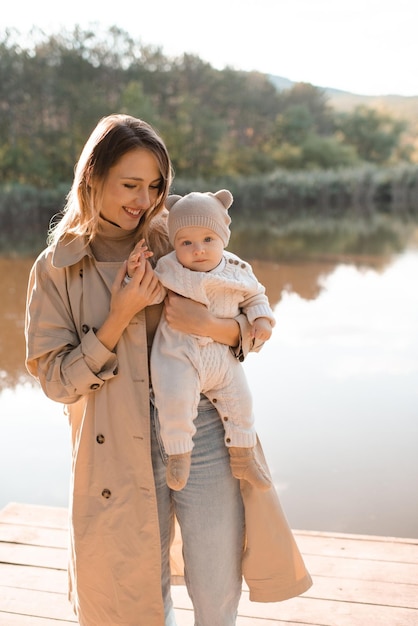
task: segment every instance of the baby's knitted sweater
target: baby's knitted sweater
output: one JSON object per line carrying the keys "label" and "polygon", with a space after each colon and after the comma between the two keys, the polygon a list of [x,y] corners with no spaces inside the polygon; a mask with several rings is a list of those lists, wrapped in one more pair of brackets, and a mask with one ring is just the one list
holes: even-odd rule
{"label": "baby's knitted sweater", "polygon": [[173,251],[158,260],[155,270],[156,274],[164,287],[186,297],[206,305],[208,309],[219,317],[232,318],[236,316],[241,312],[245,313],[250,323],[259,317],[267,317],[274,326],[275,319],[263,286],[257,279],[250,265],[231,252],[225,250],[221,262],[216,268],[209,272],[192,271],[183,267],[178,261]]}

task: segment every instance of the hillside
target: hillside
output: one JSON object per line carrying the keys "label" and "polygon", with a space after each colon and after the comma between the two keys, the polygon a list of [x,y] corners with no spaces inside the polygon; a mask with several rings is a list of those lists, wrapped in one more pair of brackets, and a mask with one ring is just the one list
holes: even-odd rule
{"label": "hillside", "polygon": [[[370,96],[352,93],[336,89],[317,86],[319,89],[323,89],[328,97],[330,105],[336,110],[343,111],[349,111],[360,105],[364,105],[382,111],[390,112],[394,116],[405,120],[409,122],[414,129],[418,124],[418,95],[409,97],[396,95],[392,95]],[[276,88],[280,91],[291,88],[295,83],[284,77],[269,75],[269,79]]]}

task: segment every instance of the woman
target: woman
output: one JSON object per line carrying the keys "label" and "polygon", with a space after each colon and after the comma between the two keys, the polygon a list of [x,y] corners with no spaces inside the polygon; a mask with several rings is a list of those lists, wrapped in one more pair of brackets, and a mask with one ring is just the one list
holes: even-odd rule
{"label": "woman", "polygon": [[[143,239],[157,258],[168,251],[164,204],[171,183],[172,169],[164,142],[148,124],[130,116],[112,115],[102,119],[86,143],[78,162],[63,217],[50,234],[49,246],[36,260],[29,279],[26,328],[28,371],[39,380],[47,396],[66,405],[72,432],[72,473],[70,503],[70,597],[81,626],[174,626],[175,622],[170,593],[170,551],[175,513],[181,527],[186,584],[195,610],[195,623],[201,626],[233,626],[241,590],[243,546],[245,539],[243,502],[238,481],[232,477],[223,443],[223,427],[216,411],[205,397],[200,403],[192,466],[188,486],[181,492],[171,492],[165,482],[166,455],[160,441],[153,405],[148,359],[153,337],[163,306],[150,306],[159,287],[151,267],[144,259],[129,284],[125,285],[126,260],[134,245]],[[173,329],[205,335],[234,349],[241,359],[250,345],[249,327],[243,315],[235,319],[216,319],[202,306],[172,294],[166,300],[164,313]],[[296,576],[291,573],[292,596],[305,590],[307,580],[303,566]]]}

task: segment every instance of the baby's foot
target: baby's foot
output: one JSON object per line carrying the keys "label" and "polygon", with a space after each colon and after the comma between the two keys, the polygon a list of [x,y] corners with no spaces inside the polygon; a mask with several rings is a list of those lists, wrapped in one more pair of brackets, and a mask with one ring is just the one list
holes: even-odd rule
{"label": "baby's foot", "polygon": [[235,478],[248,481],[251,484],[264,491],[268,490],[272,484],[269,477],[256,457],[255,448],[229,447],[228,449],[230,456],[230,464],[232,473]]}
{"label": "baby's foot", "polygon": [[166,473],[166,481],[168,486],[172,489],[178,491],[184,488],[189,477],[191,462],[191,451],[183,454],[169,455]]}

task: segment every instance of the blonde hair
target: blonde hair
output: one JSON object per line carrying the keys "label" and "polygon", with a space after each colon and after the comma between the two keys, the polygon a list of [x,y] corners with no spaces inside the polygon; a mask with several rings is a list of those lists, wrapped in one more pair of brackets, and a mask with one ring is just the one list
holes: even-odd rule
{"label": "blonde hair", "polygon": [[[62,218],[55,224],[51,226],[48,235],[48,244],[54,244],[67,235],[85,236],[89,242],[94,238],[97,230],[103,186],[110,168],[114,166],[125,153],[137,148],[146,148],[156,157],[161,176],[161,184],[156,202],[145,213],[140,223],[141,236],[148,240],[151,220],[162,211],[172,181],[173,171],[167,149],[162,139],[148,123],[132,116],[121,114],[113,114],[101,119],[85,144],[75,168],[73,183],[67,196]],[[94,178],[95,186],[90,184]]]}

